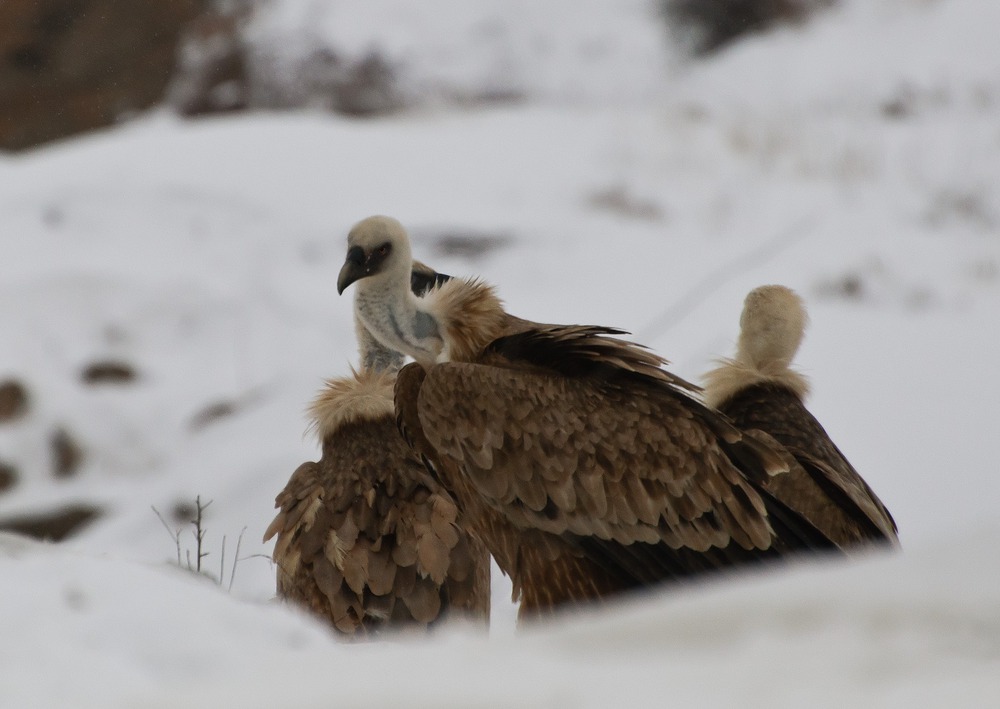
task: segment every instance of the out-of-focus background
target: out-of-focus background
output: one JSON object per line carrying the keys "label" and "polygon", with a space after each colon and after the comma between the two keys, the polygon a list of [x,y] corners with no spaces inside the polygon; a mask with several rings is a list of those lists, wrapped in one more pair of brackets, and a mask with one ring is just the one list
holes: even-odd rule
{"label": "out-of-focus background", "polygon": [[[1000,337],[1000,6],[989,0],[324,0],[4,0],[0,5],[0,531],[0,615],[0,704],[16,707],[255,706],[606,706],[621,702],[707,706],[988,706],[1000,703],[1000,477],[996,473]],[[655,593],[540,627],[516,630],[507,580],[495,573],[493,626],[488,638],[462,628],[380,644],[344,645],[316,623],[272,601],[275,573],[260,537],[273,516],[273,500],[299,462],[319,457],[303,412],[325,377],[344,375],[355,356],[350,299],[334,289],[349,226],[374,212],[392,214],[410,229],[417,257],[448,273],[493,281],[512,312],[540,321],[617,325],[673,362],[673,371],[693,381],[733,348],[743,296],[760,283],[783,282],[803,294],[813,319],[797,364],[812,379],[811,409],[897,518],[904,550],[898,555],[773,569]],[[193,524],[201,507],[202,559]]]}

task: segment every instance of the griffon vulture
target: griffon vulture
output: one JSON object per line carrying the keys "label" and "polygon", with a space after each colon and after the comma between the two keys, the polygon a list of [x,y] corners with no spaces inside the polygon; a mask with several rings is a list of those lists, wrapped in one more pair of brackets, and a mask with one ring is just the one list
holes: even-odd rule
{"label": "griffon vulture", "polygon": [[792,290],[780,285],[767,285],[755,289],[746,296],[740,322],[741,329],[735,359],[722,359],[719,367],[705,375],[705,397],[707,403],[730,417],[740,429],[762,431],[774,438],[796,459],[790,474],[773,478],[766,482],[767,489],[779,499],[808,519],[843,549],[877,543],[898,544],[896,525],[888,510],[830,439],[825,430],[803,404],[809,388],[806,378],[791,367],[808,322],[808,316],[801,298]]}
{"label": "griffon vulture", "polygon": [[456,500],[470,531],[483,540],[521,598],[521,617],[532,617],[565,604],[598,599],[620,591],[781,555],[795,550],[833,547],[819,531],[770,495],[763,486],[770,476],[786,474],[787,465],[773,447],[748,437],[690,395],[698,388],[662,369],[663,360],[639,346],[611,337],[621,333],[610,328],[537,324],[506,314],[492,288],[478,281],[451,279],[419,299],[408,289],[411,254],[407,234],[396,219],[372,216],[356,225],[349,233],[347,259],[338,277],[339,292],[355,282],[355,309],[366,328],[386,346],[416,359],[398,374],[395,392],[396,415],[405,435]]}
{"label": "griffon vulture", "polygon": [[[426,468],[401,437],[394,416],[393,385],[404,356],[379,344],[360,322],[356,323],[362,367],[351,376],[328,381],[311,406],[312,425],[322,445],[321,461],[302,463],[274,503],[280,510],[264,535],[265,542],[277,534],[273,555],[277,568],[278,595],[298,603],[331,623],[340,632],[356,636],[370,634],[387,627],[426,626],[454,613],[488,622],[490,603],[490,560],[484,545],[460,529],[455,502],[428,473]],[[436,274],[418,265],[412,277],[415,291],[432,285]]]}

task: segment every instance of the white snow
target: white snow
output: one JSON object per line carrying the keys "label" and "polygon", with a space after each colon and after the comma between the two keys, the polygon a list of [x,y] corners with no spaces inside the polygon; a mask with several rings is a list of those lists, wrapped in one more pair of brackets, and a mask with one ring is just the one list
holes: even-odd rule
{"label": "white snow", "polygon": [[[358,52],[377,44],[410,69],[411,90],[517,88],[521,103],[462,109],[444,103],[365,122],[316,112],[242,115],[188,123],[159,111],[104,132],[0,160],[0,376],[24,381],[32,400],[27,417],[0,425],[0,459],[19,468],[20,483],[0,497],[0,520],[79,501],[100,505],[106,516],[66,543],[48,546],[0,535],[0,705],[13,707],[352,706],[452,706],[597,707],[614,705],[939,707],[1000,705],[999,476],[995,474],[1000,338],[1000,45],[994,39],[1000,8],[977,0],[849,0],[806,25],[749,39],[704,62],[678,63],[646,2],[452,2],[446,14],[400,1],[322,3],[276,2],[260,32],[315,32]],[[355,357],[349,298],[336,297],[335,282],[349,225],[372,213],[391,213],[411,228],[416,256],[443,271],[494,281],[512,312],[537,320],[617,325],[673,361],[672,370],[694,381],[733,346],[743,295],[758,284],[781,281],[804,294],[813,320],[797,364],[812,378],[811,409],[896,516],[904,549],[899,555],[801,565],[671,589],[538,627],[515,629],[507,582],[495,573],[494,622],[488,637],[465,628],[365,645],[343,643],[313,621],[271,600],[275,575],[260,537],[273,515],[273,499],[299,462],[318,456],[303,411],[324,377],[342,375]],[[199,496],[206,502],[206,567],[222,586],[176,568],[176,542],[157,517]],[[82,444],[84,466],[70,479],[53,479],[48,439],[60,425]],[[105,357],[130,362],[140,373],[135,383],[89,387],[79,381],[82,367]],[[443,232],[504,237],[506,245],[478,256],[444,255],[435,240]],[[180,523],[182,554],[195,548],[190,528]],[[222,402],[234,413],[208,420],[203,412]]]}

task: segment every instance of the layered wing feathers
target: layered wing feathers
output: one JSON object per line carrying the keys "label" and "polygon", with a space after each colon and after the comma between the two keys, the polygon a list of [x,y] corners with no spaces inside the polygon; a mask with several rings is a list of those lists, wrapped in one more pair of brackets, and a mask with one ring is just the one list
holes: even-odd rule
{"label": "layered wing feathers", "polygon": [[712,433],[674,399],[620,389],[604,390],[591,382],[468,363],[451,363],[433,368],[420,390],[419,413],[424,435],[435,449],[461,466],[481,495],[516,525],[561,534],[593,536],[626,544],[642,542],[703,550],[733,542],[745,548],[767,549],[774,533],[768,525],[764,503],[715,442]]}
{"label": "layered wing feathers", "polygon": [[[709,565],[728,565],[736,547],[751,553],[832,546],[816,528],[761,489],[760,483],[789,469],[776,448],[742,433],[689,395],[698,388],[662,369],[663,360],[641,347],[609,336],[618,332],[607,328],[543,326],[524,329],[493,342],[477,363],[451,363],[435,366],[420,385],[417,410],[422,433],[437,455],[457,465],[477,495],[516,526],[601,544],[644,544],[704,552],[713,549],[730,551],[710,554]],[[662,566],[691,567],[706,559],[683,561],[673,557],[660,560]]]}
{"label": "layered wing feathers", "polygon": [[430,624],[449,608],[486,619],[489,609],[489,558],[482,544],[459,531],[455,502],[427,476],[426,470],[398,435],[391,415],[380,418],[343,425],[326,439],[322,461],[300,465],[276,500],[279,511],[264,537],[277,536],[273,557],[278,566],[277,582],[279,594],[301,603],[347,634],[370,632],[390,624]]}
{"label": "layered wing feathers", "polygon": [[843,547],[866,541],[897,542],[896,526],[889,511],[832,441],[822,426],[805,407],[800,398],[793,390],[780,384],[762,383],[746,387],[720,404],[720,409],[744,429],[758,429],[772,436],[791,454],[798,466],[790,475],[771,481],[769,487],[774,494],[812,521]]}

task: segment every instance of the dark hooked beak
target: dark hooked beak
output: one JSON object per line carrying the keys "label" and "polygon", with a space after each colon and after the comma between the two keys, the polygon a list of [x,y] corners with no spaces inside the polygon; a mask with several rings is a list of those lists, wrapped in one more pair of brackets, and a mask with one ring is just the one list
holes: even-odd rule
{"label": "dark hooked beak", "polygon": [[370,270],[366,265],[366,260],[364,252],[362,248],[358,246],[353,246],[348,251],[345,262],[339,273],[337,283],[338,294],[342,294],[346,288],[356,281],[370,275]]}

